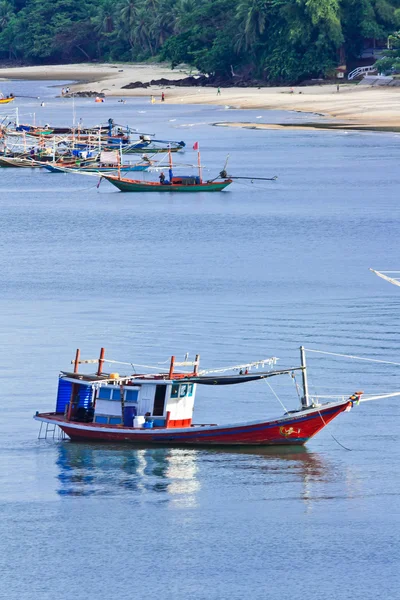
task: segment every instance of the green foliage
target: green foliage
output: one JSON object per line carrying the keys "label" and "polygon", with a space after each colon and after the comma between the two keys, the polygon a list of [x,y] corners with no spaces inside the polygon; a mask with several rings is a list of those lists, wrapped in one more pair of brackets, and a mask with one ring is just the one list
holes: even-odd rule
{"label": "green foliage", "polygon": [[[99,60],[136,61],[156,57],[171,61],[173,67],[184,61],[205,73],[220,76],[229,76],[232,70],[273,82],[294,82],[305,78],[321,76],[329,72],[342,60],[351,61],[360,55],[366,38],[384,40],[400,28],[400,0],[45,0],[0,0],[0,58],[15,58],[33,63]],[[398,63],[398,49],[393,47],[382,63],[388,70]]]}

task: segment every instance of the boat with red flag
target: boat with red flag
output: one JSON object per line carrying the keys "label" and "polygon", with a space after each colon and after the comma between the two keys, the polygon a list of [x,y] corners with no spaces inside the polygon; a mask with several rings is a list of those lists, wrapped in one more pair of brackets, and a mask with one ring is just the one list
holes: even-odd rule
{"label": "boat with red flag", "polygon": [[[190,362],[186,356],[184,361],[178,363],[172,355],[167,371],[155,366],[156,373],[136,372],[146,366],[127,362],[123,363],[105,358],[105,350],[101,349],[99,359],[81,360],[79,349],[71,362],[74,366],[72,371],[61,371],[59,379],[55,412],[37,412],[33,418],[42,423],[40,437],[46,437],[51,431],[53,435],[57,428],[74,441],[116,442],[146,445],[237,446],[303,445],[340,414],[351,409],[354,403],[359,401],[362,392],[357,392],[351,396],[321,404],[309,395],[308,389],[305,350],[300,347],[301,365],[284,369],[276,369],[276,358],[269,358],[225,368],[201,371],[199,354]],[[296,373],[301,373],[302,389],[300,407],[275,419],[262,419],[223,424],[193,422],[194,403],[198,386],[212,386],[217,389],[221,386],[233,386],[286,375],[294,378]],[[110,364],[114,369],[116,364],[129,365],[135,372],[126,376],[115,372],[104,373],[104,364]],[[84,364],[97,364],[95,373],[81,373],[79,367]]]}

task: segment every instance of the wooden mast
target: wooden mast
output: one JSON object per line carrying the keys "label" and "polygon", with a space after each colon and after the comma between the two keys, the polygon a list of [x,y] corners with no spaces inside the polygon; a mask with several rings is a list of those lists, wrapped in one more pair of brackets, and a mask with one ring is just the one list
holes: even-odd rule
{"label": "wooden mast", "polygon": [[308,384],[306,366],[305,350],[303,346],[301,346],[300,349],[301,364],[302,372],[303,394],[301,401],[303,409],[310,407],[310,403],[308,389]]}
{"label": "wooden mast", "polygon": [[104,364],[105,348],[101,348],[100,355],[98,362],[98,369],[97,374],[98,376],[102,374],[103,364]]}

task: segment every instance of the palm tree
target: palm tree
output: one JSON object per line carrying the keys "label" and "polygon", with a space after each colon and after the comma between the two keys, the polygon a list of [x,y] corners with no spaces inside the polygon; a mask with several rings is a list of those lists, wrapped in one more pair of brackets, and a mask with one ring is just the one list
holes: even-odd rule
{"label": "palm tree", "polygon": [[244,49],[248,50],[255,44],[260,36],[264,33],[267,22],[267,11],[266,4],[262,3],[258,0],[243,0],[237,5],[236,16],[241,30],[239,34],[236,46],[238,51]]}
{"label": "palm tree", "polygon": [[0,31],[3,31],[10,21],[14,14],[9,2],[6,0],[2,0],[0,3]]}

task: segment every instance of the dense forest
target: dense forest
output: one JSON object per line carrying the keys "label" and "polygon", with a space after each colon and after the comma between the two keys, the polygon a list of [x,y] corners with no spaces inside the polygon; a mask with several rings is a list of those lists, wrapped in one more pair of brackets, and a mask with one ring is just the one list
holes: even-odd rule
{"label": "dense forest", "polygon": [[391,35],[396,43],[395,32],[400,29],[400,0],[0,0],[0,59],[35,64],[88,61],[142,61],[153,57],[170,61],[173,66],[184,61],[204,73],[228,77],[234,72],[271,82],[293,81],[326,75],[340,63],[351,63],[360,54],[366,39],[385,40]]}

